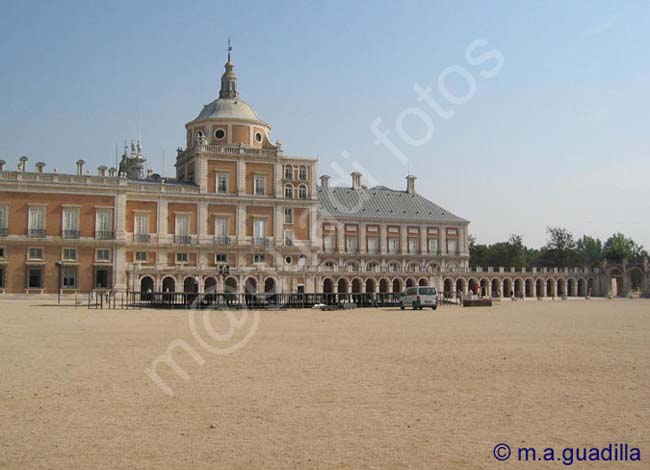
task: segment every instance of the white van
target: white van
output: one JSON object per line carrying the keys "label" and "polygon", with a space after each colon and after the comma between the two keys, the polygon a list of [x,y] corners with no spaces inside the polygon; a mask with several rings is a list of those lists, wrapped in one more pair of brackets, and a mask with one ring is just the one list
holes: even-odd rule
{"label": "white van", "polygon": [[417,309],[421,310],[425,307],[430,307],[435,311],[437,308],[437,290],[433,287],[428,286],[426,287],[410,287],[405,290],[400,300],[400,309],[404,310],[407,306],[411,306],[413,310]]}

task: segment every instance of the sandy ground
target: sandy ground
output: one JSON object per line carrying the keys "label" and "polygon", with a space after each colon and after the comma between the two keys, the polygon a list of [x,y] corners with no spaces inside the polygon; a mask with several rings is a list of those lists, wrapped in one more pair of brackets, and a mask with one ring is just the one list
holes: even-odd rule
{"label": "sandy ground", "polygon": [[[548,468],[650,469],[650,300],[594,300],[505,302],[491,309],[440,308],[437,312],[370,309],[340,312],[291,311],[251,313],[243,327],[227,341],[218,343],[208,336],[208,326],[225,333],[226,319],[223,314],[196,315],[199,334],[211,347],[242,346],[230,354],[214,354],[204,349],[190,331],[187,311],[94,311],[49,305],[45,302],[5,301],[0,303],[0,467],[13,469],[168,468],[425,468],[450,469]],[[641,448],[641,463],[576,463],[570,468],[558,462],[496,462],[492,448],[501,441],[516,446],[557,447],[601,446],[622,441]],[[186,382],[163,363],[157,369],[174,396],[167,396],[144,371],[176,339],[185,340],[204,363],[200,366],[180,347],[173,355],[189,378]],[[251,332],[250,342],[237,343]]]}

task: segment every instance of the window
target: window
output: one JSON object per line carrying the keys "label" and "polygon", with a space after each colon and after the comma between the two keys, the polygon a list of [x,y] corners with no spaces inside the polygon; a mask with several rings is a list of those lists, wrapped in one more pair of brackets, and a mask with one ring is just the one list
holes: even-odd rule
{"label": "window", "polygon": [[39,206],[30,206],[28,214],[28,236],[31,237],[40,238],[45,236],[45,207]]}
{"label": "window", "polygon": [[190,218],[190,214],[176,214],[175,219],[175,235],[180,236],[188,236],[189,234]]}
{"label": "window", "polygon": [[229,233],[228,226],[228,217],[217,217],[215,220],[215,236],[219,238],[224,238],[228,237]]}
{"label": "window", "polygon": [[72,289],[77,287],[77,268],[74,266],[64,266],[61,271],[61,284],[62,282],[61,288],[66,289]]}
{"label": "window", "polygon": [[293,224],[293,209],[291,208],[285,208],[284,211],[284,223],[289,225],[292,224]]}
{"label": "window", "polygon": [[62,237],[68,239],[75,239],[79,238],[79,208],[64,207],[63,210],[63,230]]}
{"label": "window", "polygon": [[8,210],[7,206],[0,205],[0,237],[6,237],[8,234]]}
{"label": "window", "polygon": [[400,269],[398,264],[394,263],[390,263],[388,266],[388,271],[391,272],[398,272]]}
{"label": "window", "polygon": [[149,234],[149,213],[143,213],[141,214],[136,214],[134,222],[134,230],[135,234],[142,235]]}
{"label": "window", "polygon": [[225,133],[224,129],[217,129],[215,132],[215,137],[217,140],[221,140],[225,137]]}
{"label": "window", "polygon": [[447,250],[449,255],[456,255],[457,253],[457,240],[453,239],[448,239],[447,242]]}
{"label": "window", "polygon": [[299,199],[307,199],[307,188],[305,185],[301,185],[299,188],[298,195]]}
{"label": "window", "polygon": [[379,239],[376,237],[370,237],[368,238],[367,239],[368,249],[368,253],[373,254],[377,254],[379,250],[378,251],[379,243]]}
{"label": "window", "polygon": [[299,169],[299,179],[305,181],[307,178],[307,171],[305,166],[300,166]]}
{"label": "window", "polygon": [[408,241],[408,252],[411,254],[418,254],[419,252],[419,239],[415,238],[409,238]]}
{"label": "window", "polygon": [[5,284],[5,276],[4,267],[0,266],[0,288],[4,288]]}
{"label": "window", "polygon": [[27,270],[27,288],[34,289],[43,289],[43,269],[40,267],[29,267]]}
{"label": "window", "polygon": [[371,262],[366,265],[366,271],[371,272],[375,272],[379,270],[379,267],[377,263]]}
{"label": "window", "polygon": [[254,257],[254,263],[257,264],[261,264],[265,262],[265,256],[262,254],[255,254]]}
{"label": "window", "polygon": [[215,262],[216,264],[220,264],[227,263],[228,259],[227,258],[227,254],[223,253],[216,253],[215,256]]}
{"label": "window", "polygon": [[95,287],[100,289],[105,288],[110,288],[111,282],[111,272],[110,268],[96,268],[95,273]]}
{"label": "window", "polygon": [[437,254],[438,252],[438,239],[430,239],[432,238],[428,239],[428,250],[430,254]]}
{"label": "window", "polygon": [[5,249],[4,247],[0,247],[0,259],[5,259]]}
{"label": "window", "polygon": [[176,253],[176,263],[187,263],[188,261],[188,254],[186,253]]}
{"label": "window", "polygon": [[284,230],[284,242],[285,246],[293,246],[294,236],[293,230]]}
{"label": "window", "polygon": [[289,180],[293,179],[293,167],[290,165],[286,165],[285,168],[285,179],[289,179]]}
{"label": "window", "polygon": [[216,175],[216,192],[222,194],[226,194],[228,191],[228,175],[226,174],[221,174],[221,173]]}
{"label": "window", "polygon": [[102,240],[109,240],[113,238],[112,225],[112,209],[96,209],[96,238]]}
{"label": "window", "polygon": [[138,262],[147,262],[148,258],[148,252],[142,251],[140,251],[135,253],[135,261]]}
{"label": "window", "polygon": [[254,181],[254,194],[260,196],[266,195],[265,194],[265,177],[263,176],[255,176]]}
{"label": "window", "polygon": [[398,254],[399,250],[399,238],[393,237],[392,238],[388,238],[388,245],[389,253],[392,254]]}
{"label": "window", "polygon": [[96,252],[96,261],[110,261],[111,259],[111,250],[109,249],[97,249]]}
{"label": "window", "polygon": [[262,140],[262,134],[258,132],[255,134],[255,138],[256,142],[260,143]]}
{"label": "window", "polygon": [[290,199],[294,198],[293,197],[293,186],[289,184],[287,184],[286,186],[285,184],[284,194],[285,198]]}
{"label": "window", "polygon": [[28,260],[42,260],[43,258],[43,249],[41,248],[29,248],[28,253]]}
{"label": "window", "polygon": [[335,248],[335,239],[334,235],[324,235],[323,240],[324,250],[329,253],[333,252]]}
{"label": "window", "polygon": [[196,135],[197,141],[200,141],[203,137],[204,135],[202,131],[197,131],[195,135]]}
{"label": "window", "polygon": [[357,250],[357,238],[355,237],[346,237],[345,242],[346,248],[346,252],[352,254],[356,254]]}
{"label": "window", "polygon": [[63,260],[68,261],[76,261],[77,259],[77,250],[74,248],[64,248],[63,251]]}
{"label": "window", "polygon": [[266,219],[255,219],[254,222],[254,238],[259,239],[265,239],[267,231],[266,230]]}

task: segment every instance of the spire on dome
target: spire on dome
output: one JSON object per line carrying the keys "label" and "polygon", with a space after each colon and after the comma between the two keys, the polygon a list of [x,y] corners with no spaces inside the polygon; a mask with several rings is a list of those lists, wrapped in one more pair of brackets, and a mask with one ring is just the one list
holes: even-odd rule
{"label": "spire on dome", "polygon": [[219,95],[220,98],[228,98],[233,99],[239,97],[237,89],[237,78],[233,70],[234,66],[231,62],[231,53],[232,49],[230,41],[228,37],[227,58],[227,62],[225,65],[225,71],[221,78],[221,87]]}

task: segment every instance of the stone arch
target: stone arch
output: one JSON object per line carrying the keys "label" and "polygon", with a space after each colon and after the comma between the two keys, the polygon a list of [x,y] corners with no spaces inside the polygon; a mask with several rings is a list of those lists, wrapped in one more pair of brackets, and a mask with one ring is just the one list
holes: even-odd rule
{"label": "stone arch", "polygon": [[499,278],[493,278],[491,282],[491,296],[497,298],[501,296],[502,294],[502,287],[501,282]]}
{"label": "stone arch", "polygon": [[348,282],[346,278],[340,278],[337,282],[337,293],[340,294],[347,294],[348,290]]}
{"label": "stone arch", "polygon": [[577,289],[578,295],[582,297],[586,297],[587,295],[587,283],[585,279],[583,278],[579,278],[577,282]]}
{"label": "stone arch", "polygon": [[198,281],[196,277],[192,276],[188,276],[184,278],[183,283],[183,292],[186,293],[197,293],[199,288]]}
{"label": "stone arch", "polygon": [[536,282],[536,297],[544,297],[545,289],[545,284],[543,279],[542,278],[538,278]]}
{"label": "stone arch", "polygon": [[273,294],[277,293],[277,282],[275,278],[271,276],[268,276],[264,281],[264,292],[268,294]]}
{"label": "stone arch", "polygon": [[548,278],[546,282],[546,296],[549,297],[554,297],[555,295],[555,283],[553,279],[552,278]]}
{"label": "stone arch", "polygon": [[515,297],[522,298],[523,298],[525,294],[524,289],[524,280],[519,277],[515,279],[514,292],[515,290]]}
{"label": "stone arch", "polygon": [[392,282],[393,289],[393,293],[401,293],[403,290],[403,283],[401,279],[399,278],[394,278]]}
{"label": "stone arch", "polygon": [[418,285],[422,287],[424,287],[429,286],[429,282],[428,279],[424,278],[420,278],[418,281]]}
{"label": "stone arch", "polygon": [[163,278],[162,283],[162,291],[165,292],[169,292],[171,293],[176,292],[176,279],[172,276],[167,276]]}
{"label": "stone arch", "polygon": [[478,293],[479,285],[478,281],[474,278],[473,277],[468,280],[468,293],[472,294],[476,294]]}
{"label": "stone arch", "polygon": [[527,278],[525,281],[525,285],[524,287],[525,291],[524,293],[525,297],[530,298],[535,296],[535,292],[534,281],[532,278]]}
{"label": "stone arch", "polygon": [[146,275],[141,277],[140,282],[140,292],[143,293],[147,293],[154,292],[154,284],[155,286],[154,279],[150,276]]}
{"label": "stone arch", "polygon": [[390,287],[390,282],[389,280],[385,278],[381,278],[379,282],[379,292],[382,293],[389,293]]}
{"label": "stone arch", "polygon": [[365,271],[368,272],[379,272],[379,266],[380,266],[379,262],[378,262],[374,260],[371,260],[366,262],[365,267]]}
{"label": "stone arch", "polygon": [[609,270],[608,274],[610,285],[610,294],[615,297],[620,297],[625,295],[625,276],[623,270],[617,267],[615,267]]}
{"label": "stone arch", "polygon": [[363,287],[362,289],[363,283],[362,279],[356,277],[352,279],[351,287],[352,293],[357,294],[358,294],[362,293]]}
{"label": "stone arch", "polygon": [[595,279],[591,277],[587,279],[587,295],[589,296],[593,295],[593,293],[595,286]]}
{"label": "stone arch", "polygon": [[405,287],[415,287],[417,284],[415,279],[411,277],[410,277],[406,279]]}
{"label": "stone arch", "polygon": [[557,281],[556,286],[556,290],[557,294],[559,297],[563,297],[567,295],[566,288],[566,280],[563,278],[558,278]]}
{"label": "stone arch", "polygon": [[338,266],[336,260],[330,259],[326,259],[322,261],[320,265],[322,266],[325,271],[336,272],[338,271]]}
{"label": "stone arch", "polygon": [[245,282],[244,283],[244,289],[246,294],[256,294],[258,289],[258,282],[256,278],[251,276],[251,277],[246,278]]}
{"label": "stone arch", "polygon": [[226,279],[224,283],[224,292],[231,294],[236,294],[238,290],[238,282],[236,278],[231,276]]}
{"label": "stone arch", "polygon": [[331,278],[327,277],[323,279],[323,293],[328,294],[333,294],[334,292],[334,282]]}
{"label": "stone arch", "polygon": [[426,272],[431,273],[435,273],[439,271],[440,269],[440,267],[438,263],[436,262],[430,262],[428,263],[427,263],[425,268]]}
{"label": "stone arch", "polygon": [[443,292],[447,295],[451,295],[455,292],[454,289],[453,280],[449,278],[445,278],[443,282]]}
{"label": "stone arch", "polygon": [[503,281],[503,296],[506,297],[512,297],[514,294],[513,284],[512,279],[508,278],[504,278]]}
{"label": "stone arch", "polygon": [[375,279],[371,278],[367,278],[365,282],[365,293],[370,294],[372,294],[376,292],[377,283],[376,283]]}
{"label": "stone arch", "polygon": [[490,295],[490,284],[488,279],[486,278],[481,278],[479,281],[480,292],[480,296],[483,297],[489,297]]}
{"label": "stone arch", "polygon": [[461,278],[458,278],[455,283],[455,292],[459,291],[463,294],[467,293],[466,292],[466,286],[465,279]]}
{"label": "stone arch", "polygon": [[204,283],[204,292],[209,294],[212,293],[216,293],[217,291],[217,283],[218,285],[216,278],[212,276],[210,276],[205,278]]}

